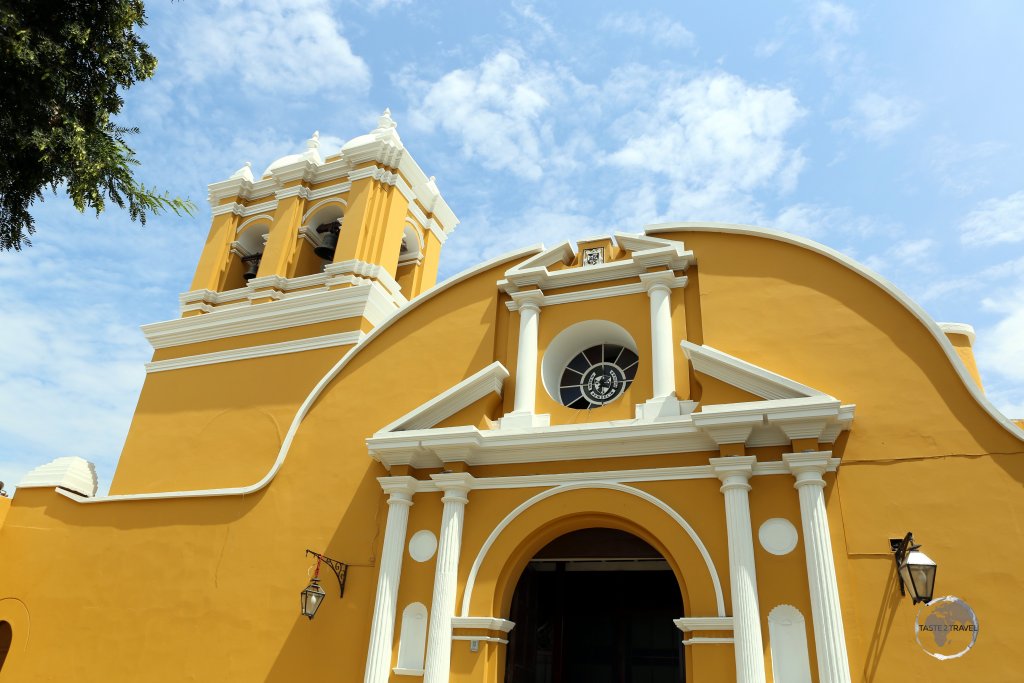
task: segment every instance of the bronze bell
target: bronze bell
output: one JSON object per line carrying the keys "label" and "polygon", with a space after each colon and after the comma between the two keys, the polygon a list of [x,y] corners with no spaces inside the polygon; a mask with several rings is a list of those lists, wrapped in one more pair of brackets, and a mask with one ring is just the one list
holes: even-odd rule
{"label": "bronze bell", "polygon": [[242,261],[245,265],[245,270],[242,277],[247,281],[256,277],[262,256],[262,253],[258,253],[250,256],[243,257]]}
{"label": "bronze bell", "polygon": [[329,261],[333,261],[335,254],[338,241],[338,236],[341,224],[341,220],[336,220],[328,223],[322,224],[316,228],[316,232],[323,235],[322,244],[314,249],[314,253],[321,258]]}

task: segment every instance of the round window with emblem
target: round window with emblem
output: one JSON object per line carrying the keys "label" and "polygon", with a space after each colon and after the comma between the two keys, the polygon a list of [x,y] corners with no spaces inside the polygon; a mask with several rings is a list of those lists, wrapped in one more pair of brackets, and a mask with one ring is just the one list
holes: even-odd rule
{"label": "round window with emblem", "polygon": [[635,377],[639,360],[637,354],[628,348],[613,344],[600,344],[591,347],[575,355],[568,363],[562,372],[559,389],[559,396],[563,405],[577,409],[588,409],[601,406],[619,398],[632,382]]}

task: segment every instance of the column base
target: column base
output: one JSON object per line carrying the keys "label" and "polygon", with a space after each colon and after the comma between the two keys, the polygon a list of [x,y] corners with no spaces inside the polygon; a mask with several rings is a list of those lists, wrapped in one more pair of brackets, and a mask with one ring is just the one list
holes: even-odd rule
{"label": "column base", "polygon": [[676,417],[692,413],[698,404],[694,401],[680,401],[673,395],[651,399],[644,403],[636,405],[636,419],[646,421],[667,417]]}
{"label": "column base", "polygon": [[520,429],[542,427],[546,427],[550,426],[550,415],[546,414],[535,414],[531,412],[511,412],[502,417],[498,421],[499,429]]}

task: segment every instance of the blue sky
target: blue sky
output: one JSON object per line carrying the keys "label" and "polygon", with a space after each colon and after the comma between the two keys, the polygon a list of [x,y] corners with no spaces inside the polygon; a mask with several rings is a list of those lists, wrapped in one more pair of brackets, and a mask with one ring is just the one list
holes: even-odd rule
{"label": "blue sky", "polygon": [[442,278],[513,247],[617,231],[634,232],[657,220],[741,221],[795,232],[839,249],[886,276],[939,320],[971,323],[978,331],[976,350],[989,396],[1010,417],[1024,417],[1024,87],[1024,6],[1014,2],[954,3],[816,2],[732,3],[420,2],[416,0],[149,2],[145,36],[160,61],[155,78],[128,91],[122,120],[143,130],[134,140],[144,181],[198,202],[196,218],[158,217],[141,228],[119,211],[80,216],[62,197],[51,196],[34,208],[39,234],[22,253],[0,254],[0,480],[15,484],[28,469],[62,455],[79,455],[96,462],[103,491],[109,486],[151,354],[138,325],[177,317],[177,294],[187,290],[210,220],[204,188],[251,161],[257,173],[279,156],[299,151],[313,130],[321,131],[321,153],[334,153],[345,140],[372,129],[381,110],[390,106],[403,140],[463,221],[442,254]]}

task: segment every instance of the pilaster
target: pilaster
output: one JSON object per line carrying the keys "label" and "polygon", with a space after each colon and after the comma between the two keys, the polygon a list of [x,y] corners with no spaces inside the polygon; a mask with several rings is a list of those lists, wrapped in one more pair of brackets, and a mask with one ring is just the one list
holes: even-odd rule
{"label": "pilaster", "polygon": [[721,490],[724,496],[728,539],[731,593],[733,614],[735,659],[737,683],[766,683],[763,641],[757,591],[756,573],[748,494],[753,466],[756,462],[756,456],[730,456],[710,459],[710,463],[722,483]]}
{"label": "pilaster", "polygon": [[424,678],[424,683],[448,683],[451,659],[452,619],[454,615],[457,585],[457,573],[460,554],[465,507],[473,481],[472,475],[465,473],[443,473],[430,476],[443,492],[443,507],[437,554],[433,595],[431,604]]}
{"label": "pilaster", "polygon": [[388,511],[376,593],[364,681],[366,683],[387,683],[390,674],[394,635],[394,626],[409,514],[416,480],[409,476],[378,477],[382,489],[388,494]]}
{"label": "pilaster", "polygon": [[850,683],[851,679],[833,553],[823,490],[825,485],[823,475],[830,463],[831,453],[827,451],[783,454],[783,459],[796,480],[794,485],[798,492],[811,602],[817,660],[820,683]]}

